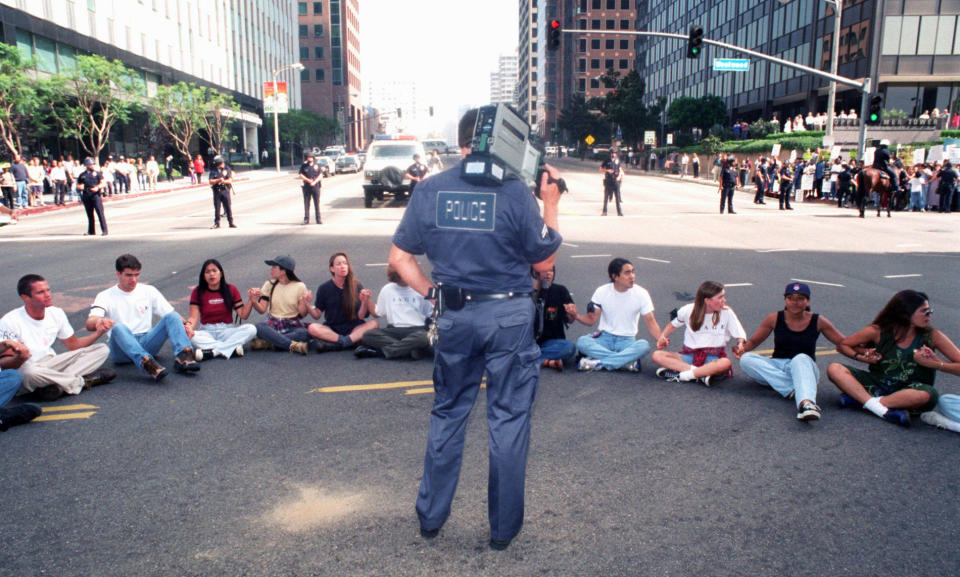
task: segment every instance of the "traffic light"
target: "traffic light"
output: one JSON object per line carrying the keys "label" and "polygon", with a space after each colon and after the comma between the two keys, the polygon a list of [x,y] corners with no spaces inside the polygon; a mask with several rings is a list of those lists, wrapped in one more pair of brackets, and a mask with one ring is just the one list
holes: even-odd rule
{"label": "traffic light", "polygon": [[704,32],[702,27],[698,26],[691,26],[689,30],[688,44],[686,58],[698,58],[702,49]]}
{"label": "traffic light", "polygon": [[867,120],[867,125],[875,125],[880,124],[882,117],[882,104],[883,98],[879,95],[875,95],[870,98]]}
{"label": "traffic light", "polygon": [[402,112],[401,108],[397,108],[396,110],[396,114],[397,118],[402,118]]}
{"label": "traffic light", "polygon": [[561,37],[561,24],[559,20],[554,19],[549,22],[548,41],[548,50],[553,51],[559,49]]}

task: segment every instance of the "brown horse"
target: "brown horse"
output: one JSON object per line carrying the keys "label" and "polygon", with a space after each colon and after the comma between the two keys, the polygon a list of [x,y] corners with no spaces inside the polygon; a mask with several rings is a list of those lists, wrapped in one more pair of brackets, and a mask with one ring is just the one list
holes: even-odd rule
{"label": "brown horse", "polygon": [[876,192],[878,196],[877,209],[877,216],[879,217],[882,209],[886,209],[888,217],[891,217],[891,205],[893,201],[891,187],[891,181],[888,175],[876,168],[872,167],[865,167],[858,175],[857,205],[859,209],[859,217],[864,218],[866,200],[868,199],[871,192]]}

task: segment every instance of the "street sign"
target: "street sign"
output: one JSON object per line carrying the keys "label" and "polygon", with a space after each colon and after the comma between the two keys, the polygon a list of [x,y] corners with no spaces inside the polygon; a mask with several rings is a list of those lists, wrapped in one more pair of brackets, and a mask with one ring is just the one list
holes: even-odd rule
{"label": "street sign", "polygon": [[591,135],[588,135],[584,140],[587,145],[590,146],[595,142],[595,138]]}
{"label": "street sign", "polygon": [[656,135],[655,131],[644,131],[644,145],[656,145]]}
{"label": "street sign", "polygon": [[713,70],[718,71],[749,71],[750,59],[715,58],[713,62]]}
{"label": "street sign", "polygon": [[264,114],[272,114],[276,112],[282,114],[288,113],[288,95],[286,82],[276,82],[277,95],[274,95],[274,82],[263,82],[263,92],[264,96],[263,100],[264,110]]}

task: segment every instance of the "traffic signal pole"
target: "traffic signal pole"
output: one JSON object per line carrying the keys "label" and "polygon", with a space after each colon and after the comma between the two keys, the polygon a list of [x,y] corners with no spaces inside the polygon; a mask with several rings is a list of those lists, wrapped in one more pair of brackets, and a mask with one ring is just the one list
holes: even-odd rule
{"label": "traffic signal pole", "polygon": [[[730,44],[709,39],[704,37],[701,42],[719,47],[798,70],[817,77],[853,87],[861,91],[862,96],[859,139],[858,146],[858,159],[862,161],[865,151],[867,114],[868,115],[870,92],[872,83],[870,77],[866,78],[861,82],[856,80],[830,73],[772,56]],[[561,33],[605,35],[609,34],[671,38],[687,42],[691,38],[687,35],[673,33],[646,31],[599,31],[572,29],[560,29]]]}

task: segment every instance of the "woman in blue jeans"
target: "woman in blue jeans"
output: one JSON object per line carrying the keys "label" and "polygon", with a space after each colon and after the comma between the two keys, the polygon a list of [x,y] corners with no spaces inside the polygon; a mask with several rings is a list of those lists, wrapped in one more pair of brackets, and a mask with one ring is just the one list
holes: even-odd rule
{"label": "woman in blue jeans", "polygon": [[[757,330],[742,346],[734,348],[734,353],[740,360],[740,368],[755,381],[771,387],[785,398],[794,397],[797,409],[797,419],[803,421],[818,420],[822,413],[816,403],[817,383],[819,379],[819,371],[815,361],[816,343],[821,333],[832,343],[839,345],[845,338],[828,319],[810,311],[810,287],[804,283],[795,282],[787,285],[784,292],[784,310],[768,314]],[[771,358],[748,352],[756,348],[772,333],[774,333],[774,350]]]}

